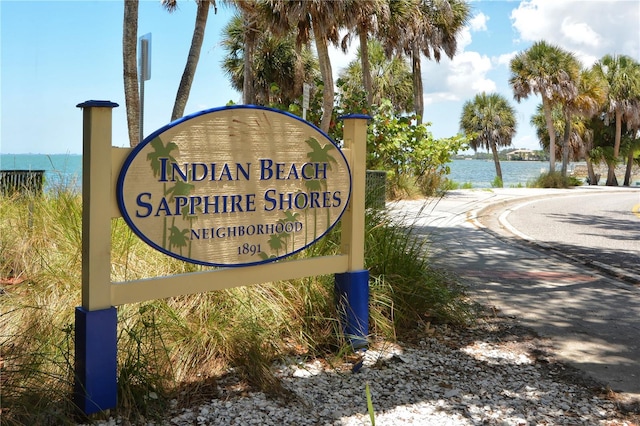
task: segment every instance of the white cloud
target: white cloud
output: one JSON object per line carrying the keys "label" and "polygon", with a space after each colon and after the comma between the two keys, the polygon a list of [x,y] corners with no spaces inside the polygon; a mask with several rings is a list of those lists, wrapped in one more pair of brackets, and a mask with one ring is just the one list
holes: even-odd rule
{"label": "white cloud", "polygon": [[487,22],[490,18],[483,13],[482,12],[477,14],[469,21],[469,25],[472,31],[486,31],[487,29]]}
{"label": "white cloud", "polygon": [[519,52],[515,51],[512,51],[512,52],[499,55],[498,57],[492,57],[492,62],[498,65],[503,65],[508,67],[510,63],[510,62],[513,58]]}
{"label": "white cloud", "polygon": [[456,55],[464,51],[467,46],[471,44],[472,38],[470,28],[466,25],[458,34],[456,40],[457,44],[456,49]]}
{"label": "white cloud", "polygon": [[484,91],[489,92],[496,90],[496,83],[486,78],[486,73],[492,69],[491,60],[485,55],[481,55],[476,52],[467,51],[455,56],[449,68],[449,74],[447,78],[447,86],[457,95],[464,97]]}
{"label": "white cloud", "polygon": [[537,0],[525,0],[510,14],[514,29],[518,32],[520,41],[527,43],[542,40],[559,46],[575,53],[585,66],[589,66],[596,60],[607,54],[625,54],[640,60],[640,38],[638,34],[638,24],[640,20],[640,2],[624,0],[565,0],[561,1]]}
{"label": "white cloud", "polygon": [[577,44],[582,44],[590,48],[597,48],[601,43],[602,37],[592,29],[590,25],[584,22],[575,22],[571,17],[567,17],[562,21],[561,28],[562,34],[569,40]]}

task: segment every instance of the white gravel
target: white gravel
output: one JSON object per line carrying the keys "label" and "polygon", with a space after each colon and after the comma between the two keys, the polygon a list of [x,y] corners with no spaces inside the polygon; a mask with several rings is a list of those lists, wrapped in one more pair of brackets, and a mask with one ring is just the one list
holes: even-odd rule
{"label": "white gravel", "polygon": [[[542,340],[504,319],[469,330],[457,331],[444,327],[432,328],[413,343],[402,344],[380,343],[365,353],[362,369],[355,373],[351,372],[352,364],[329,366],[325,360],[293,360],[274,367],[276,375],[293,395],[288,398],[271,398],[260,392],[238,391],[239,383],[233,381],[233,374],[218,383],[218,397],[199,406],[188,409],[174,407],[161,423],[143,422],[149,425],[338,425],[345,426],[370,425],[365,388],[369,384],[377,425],[508,425],[512,426],[547,425],[636,425],[640,416],[624,411],[612,392],[607,394],[575,370],[555,362],[545,349]],[[132,424],[125,419],[112,419],[93,424],[105,425]]]}

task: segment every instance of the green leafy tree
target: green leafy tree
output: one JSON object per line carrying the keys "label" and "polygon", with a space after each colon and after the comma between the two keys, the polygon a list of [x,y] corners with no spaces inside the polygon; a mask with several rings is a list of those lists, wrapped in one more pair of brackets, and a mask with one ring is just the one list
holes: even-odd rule
{"label": "green leafy tree", "polygon": [[466,138],[459,136],[441,139],[434,139],[428,128],[429,124],[418,124],[413,116],[407,116],[396,113],[389,100],[383,100],[379,108],[375,109],[368,134],[367,145],[367,169],[387,171],[389,186],[389,194],[392,198],[403,197],[412,194],[412,186],[418,186],[424,194],[429,195],[435,193],[443,176],[450,172],[448,165],[453,154],[466,147]]}
{"label": "green leafy tree", "polygon": [[342,47],[345,52],[354,31],[359,38],[359,59],[363,86],[366,94],[368,108],[373,104],[375,91],[374,86],[372,72],[370,64],[371,57],[369,53],[369,36],[377,33],[380,22],[387,20],[390,12],[389,7],[389,2],[385,0],[354,0],[345,16],[345,25],[349,30],[343,39],[342,43]]}
{"label": "green leafy tree", "polygon": [[331,64],[328,48],[329,44],[338,45],[340,38],[339,31],[346,15],[349,11],[348,6],[352,2],[345,0],[336,0],[332,1],[320,0],[268,0],[267,3],[271,6],[272,14],[268,16],[270,20],[267,25],[277,34],[282,35],[294,31],[296,35],[296,41],[298,45],[303,45],[313,39],[315,43],[323,86],[322,93],[322,117],[319,128],[327,133],[332,123],[334,103],[334,84]]}
{"label": "green leafy tree", "polygon": [[[556,140],[567,138],[566,144],[567,160],[578,160],[584,152],[583,146],[585,126],[581,117],[576,116],[572,116],[571,126],[567,127],[566,116],[563,105],[556,105],[552,111],[552,121]],[[535,114],[531,118],[530,123],[536,129],[536,133],[541,146],[548,152],[550,144],[549,134],[546,125],[546,119],[542,104],[538,104]],[[565,146],[556,144],[556,156],[565,156]]]}
{"label": "green leafy tree", "polygon": [[[250,61],[248,61],[245,38],[245,34],[247,30],[244,17],[236,14],[223,29],[223,39],[221,43],[226,52],[222,65],[225,72],[229,77],[233,88],[243,93],[243,102],[262,105],[271,105],[278,104],[286,109],[287,105],[298,102],[302,94],[302,88],[305,81],[313,81],[319,76],[317,60],[306,45],[297,50],[294,37],[291,33],[281,37],[276,37],[261,23],[252,24],[256,27],[252,48],[254,52]],[[247,78],[247,67],[252,70]],[[244,94],[248,89],[250,96]]]}
{"label": "green leafy tree", "polygon": [[577,97],[577,85],[580,69],[580,64],[573,54],[557,46],[549,44],[543,40],[535,43],[528,49],[517,54],[510,62],[510,69],[511,73],[509,83],[514,93],[514,97],[518,102],[529,97],[532,93],[541,95],[550,143],[549,145],[550,171],[555,171],[556,141],[556,133],[553,125],[552,112],[554,106]]}
{"label": "green leafy tree", "polygon": [[[569,156],[571,151],[581,151],[584,146],[584,119],[588,119],[592,117],[601,110],[606,98],[607,91],[603,79],[596,73],[591,70],[582,70],[579,76],[577,88],[578,88],[577,94],[574,98],[568,99],[562,104],[562,108],[564,116],[564,125],[562,149],[562,161],[561,176],[566,177]],[[580,127],[574,132],[571,130],[574,125]],[[578,120],[572,119],[578,115]],[[578,158],[575,154],[573,158]]]}
{"label": "green leafy tree", "polygon": [[628,141],[625,147],[624,147],[627,153],[627,163],[625,172],[625,176],[623,184],[625,186],[629,186],[631,183],[631,177],[632,169],[634,165],[640,165],[640,160],[637,156],[640,152],[640,126],[634,123],[634,126],[629,133]]}
{"label": "green leafy tree", "polygon": [[617,186],[617,179],[615,173],[615,166],[619,155],[622,135],[622,126],[624,121],[633,120],[633,115],[637,113],[638,98],[640,98],[640,64],[627,55],[606,55],[594,65],[594,70],[601,75],[607,85],[608,93],[606,112],[607,121],[612,117],[615,123],[615,138],[613,152],[613,161],[608,164],[607,185]]}
{"label": "green leafy tree", "polygon": [[496,170],[496,175],[500,184],[503,180],[497,148],[510,146],[516,132],[517,122],[514,109],[504,97],[497,93],[488,94],[484,92],[464,103],[460,123],[460,128],[469,139],[469,145],[476,152],[480,147],[492,152]]}
{"label": "green leafy tree", "polygon": [[389,99],[395,110],[403,112],[413,111],[413,87],[411,71],[405,59],[400,56],[395,55],[390,58],[386,57],[382,43],[376,40],[369,40],[368,45],[368,50],[370,69],[373,77],[371,84],[372,88],[369,92],[363,82],[362,61],[358,60],[363,54],[362,50],[358,48],[357,55],[358,59],[353,61],[341,72],[337,83],[339,90],[340,98],[354,100],[360,98],[363,102],[359,103],[357,107],[351,107],[353,111],[359,111],[366,112],[370,110],[371,105],[379,105],[383,99]]}
{"label": "green leafy tree", "polygon": [[414,104],[418,123],[422,123],[424,111],[423,86],[421,62],[422,55],[439,63],[443,53],[451,59],[455,55],[457,48],[457,37],[468,21],[470,14],[470,6],[466,1],[458,0],[398,0],[389,2],[390,12],[388,21],[382,23],[378,36],[387,48],[388,53],[395,52],[404,53],[411,59],[412,67]]}

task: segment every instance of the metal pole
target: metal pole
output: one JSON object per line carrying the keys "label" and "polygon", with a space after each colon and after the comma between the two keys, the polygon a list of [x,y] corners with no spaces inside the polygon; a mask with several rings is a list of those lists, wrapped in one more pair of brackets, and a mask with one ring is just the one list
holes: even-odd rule
{"label": "metal pole", "polygon": [[144,134],[143,130],[144,124],[144,88],[145,84],[143,78],[141,78],[140,81],[140,113],[139,136],[139,142],[141,142],[144,138]]}
{"label": "metal pole", "polygon": [[150,62],[151,44],[151,34],[148,33],[140,37],[139,42],[140,42],[139,63],[140,97],[140,115],[139,138],[141,142],[144,138],[144,86],[146,80],[150,80],[151,70]]}

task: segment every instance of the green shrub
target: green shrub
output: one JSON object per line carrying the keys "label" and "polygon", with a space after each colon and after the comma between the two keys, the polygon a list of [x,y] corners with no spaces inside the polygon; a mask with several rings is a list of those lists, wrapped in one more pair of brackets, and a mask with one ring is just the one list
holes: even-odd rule
{"label": "green shrub", "polygon": [[582,182],[578,179],[572,176],[563,177],[560,172],[550,172],[540,175],[537,180],[533,183],[532,187],[545,188],[567,188],[575,186],[581,186]]}

